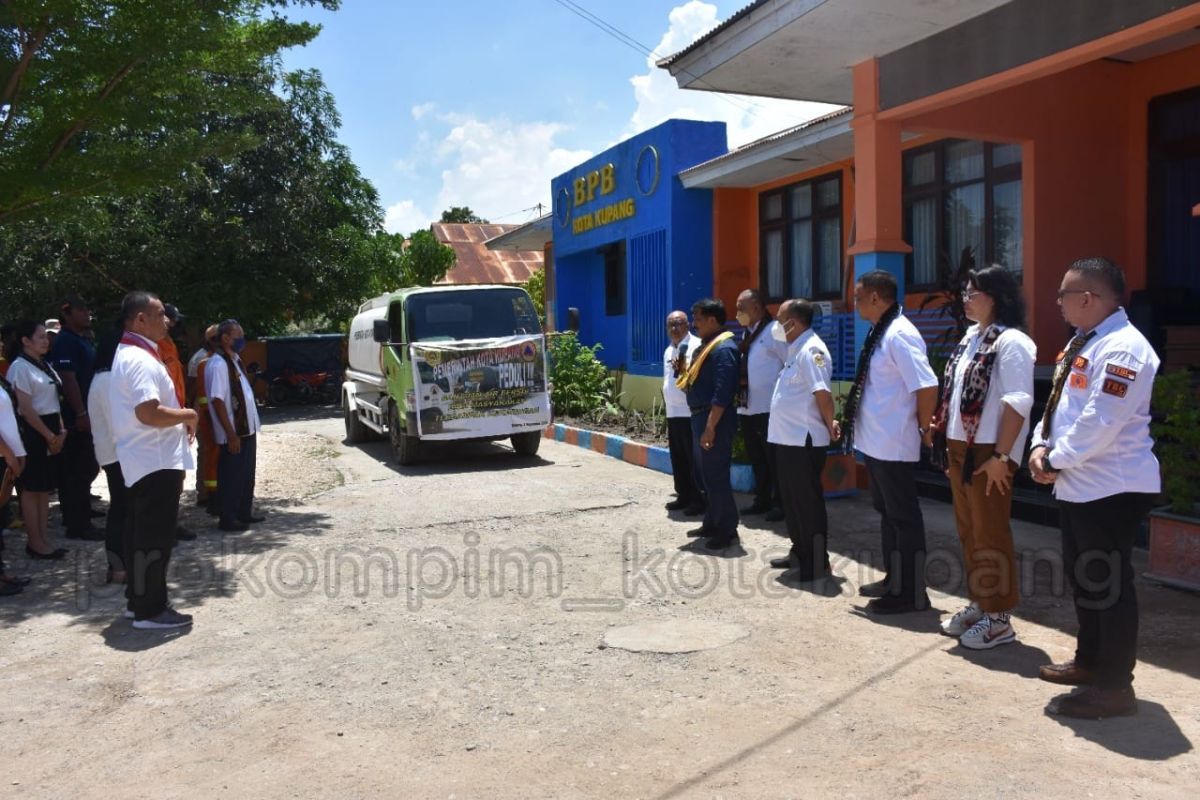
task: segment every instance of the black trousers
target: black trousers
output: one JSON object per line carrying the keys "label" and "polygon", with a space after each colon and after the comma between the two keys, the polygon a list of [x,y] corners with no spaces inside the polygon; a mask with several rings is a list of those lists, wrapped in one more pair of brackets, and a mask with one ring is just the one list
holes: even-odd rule
{"label": "black trousers", "polygon": [[826,459],[827,448],[812,446],[810,436],[805,446],[773,445],[781,504],[785,515],[788,533],[792,543],[791,554],[794,564],[802,574],[818,574],[828,570],[829,562],[827,548],[828,520],[821,477]]}
{"label": "black trousers", "polygon": [[692,415],[693,448],[706,494],[706,510],[702,526],[712,538],[725,538],[737,535],[739,516],[731,485],[732,443],[737,424],[736,415],[732,409],[726,409],[716,427],[713,447],[706,450],[699,445],[707,423],[709,410],[703,411]]}
{"label": "black trousers", "polygon": [[770,413],[750,415],[738,415],[747,457],[752,468],[755,479],[755,488],[754,505],[763,508],[770,508],[777,505],[778,492],[776,488],[773,451],[774,446],[767,441]]}
{"label": "black trousers", "polygon": [[1123,493],[1085,503],[1059,502],[1065,572],[1072,587],[1079,628],[1075,662],[1095,674],[1097,686],[1108,690],[1131,686],[1136,659],[1139,617],[1131,557],[1132,546],[1142,523],[1152,506],[1153,495]]}
{"label": "black trousers", "polygon": [[885,567],[890,585],[888,594],[923,604],[925,597],[925,579],[926,539],[922,512],[918,500],[915,462],[886,461],[864,456],[870,481],[873,506],[881,514],[881,544]]}
{"label": "black trousers", "polygon": [[110,498],[105,527],[105,543],[108,566],[111,570],[123,571],[128,527],[128,497],[129,491],[125,486],[119,461],[103,466]]}
{"label": "black trousers", "polygon": [[675,491],[678,499],[689,504],[699,505],[703,503],[703,493],[700,481],[699,471],[695,462],[691,421],[690,417],[667,418],[667,425],[669,448]]}
{"label": "black trousers", "polygon": [[100,470],[95,457],[92,434],[69,428],[64,447],[58,459],[59,473],[58,494],[64,527],[68,533],[85,530],[91,527],[91,514],[90,494],[91,486]]}
{"label": "black trousers", "polygon": [[127,575],[126,592],[129,607],[137,620],[151,619],[168,608],[167,576],[172,550],[176,542],[179,505],[185,472],[181,470],[159,470],[145,476],[129,487],[128,496],[129,509],[127,546],[125,559]]}
{"label": "black trousers", "polygon": [[227,525],[251,519],[256,473],[256,435],[241,436],[241,448],[237,454],[230,453],[228,445],[221,445],[218,463],[218,500],[220,511],[220,523]]}

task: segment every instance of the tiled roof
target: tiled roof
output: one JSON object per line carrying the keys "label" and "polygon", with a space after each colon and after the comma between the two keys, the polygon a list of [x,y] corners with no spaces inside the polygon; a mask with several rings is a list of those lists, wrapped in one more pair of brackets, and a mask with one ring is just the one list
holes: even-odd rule
{"label": "tiled roof", "polygon": [[737,22],[758,7],[765,4],[768,0],[755,0],[735,13],[730,17],[700,37],[683,49],[659,60],[656,65],[662,68],[668,66],[712,39],[715,35]]}
{"label": "tiled roof", "polygon": [[526,282],[535,271],[543,268],[543,251],[488,250],[485,242],[520,226],[514,225],[487,224],[436,223],[431,226],[431,231],[438,240],[454,249],[457,259],[455,265],[439,283],[448,284],[516,284]]}

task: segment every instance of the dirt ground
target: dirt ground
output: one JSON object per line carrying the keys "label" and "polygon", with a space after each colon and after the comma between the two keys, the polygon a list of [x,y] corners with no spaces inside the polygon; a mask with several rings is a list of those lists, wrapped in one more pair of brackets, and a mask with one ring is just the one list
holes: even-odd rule
{"label": "dirt ground", "polygon": [[[743,552],[724,558],[690,553],[685,532],[695,521],[666,516],[670,477],[548,440],[537,459],[520,460],[503,444],[451,449],[431,464],[401,469],[389,461],[385,444],[346,447],[339,419],[311,412],[307,418],[269,418],[259,449],[259,496],[269,521],[248,534],[222,536],[191,506],[184,519],[201,537],[180,546],[174,564],[176,605],[197,618],[193,631],[180,635],[137,632],[118,617],[123,601],[97,582],[102,569],[86,548],[61,564],[12,564],[36,580],[23,596],[0,601],[0,796],[48,798],[496,798],[1099,797],[1192,798],[1200,784],[1200,597],[1139,582],[1143,626],[1137,717],[1101,722],[1067,722],[1042,713],[1058,688],[1034,679],[1038,664],[1071,656],[1074,627],[1070,598],[1056,589],[1057,533],[1018,522],[1018,545],[1031,569],[1016,621],[1019,643],[976,654],[937,634],[938,612],[877,621],[858,614],[857,584],[876,577],[877,520],[863,497],[830,502],[838,588],[825,594],[781,583],[764,562],[783,550],[782,528],[756,521],[742,527]],[[608,629],[642,622],[707,622],[745,635],[717,649],[674,655],[632,652],[603,644]],[[949,507],[930,502],[924,506],[934,554],[934,604],[943,614],[959,607]],[[7,555],[21,551],[24,537],[9,533]]]}

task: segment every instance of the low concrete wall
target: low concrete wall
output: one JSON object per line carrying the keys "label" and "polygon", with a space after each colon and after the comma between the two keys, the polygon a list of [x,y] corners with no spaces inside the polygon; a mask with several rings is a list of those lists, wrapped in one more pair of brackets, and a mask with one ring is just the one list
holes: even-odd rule
{"label": "low concrete wall", "polygon": [[[652,469],[667,474],[672,474],[669,452],[667,448],[643,444],[621,436],[578,428],[559,423],[553,423],[544,430],[544,437],[560,442],[585,448],[635,465]],[[834,458],[830,458],[824,474],[827,497],[838,497],[856,494],[857,490],[843,475],[848,470]],[[754,476],[750,466],[743,464],[731,464],[731,481],[734,491],[748,493],[754,491]]]}

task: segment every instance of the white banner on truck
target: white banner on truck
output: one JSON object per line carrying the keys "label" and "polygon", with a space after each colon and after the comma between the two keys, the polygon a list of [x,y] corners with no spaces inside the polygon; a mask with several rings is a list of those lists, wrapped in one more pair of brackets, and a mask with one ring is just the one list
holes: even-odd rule
{"label": "white banner on truck", "polygon": [[540,430],[550,423],[550,401],[547,383],[547,362],[544,336],[534,335],[475,341],[422,342],[411,344],[414,392],[408,407],[415,410],[419,435],[422,439],[441,440],[503,436]]}

